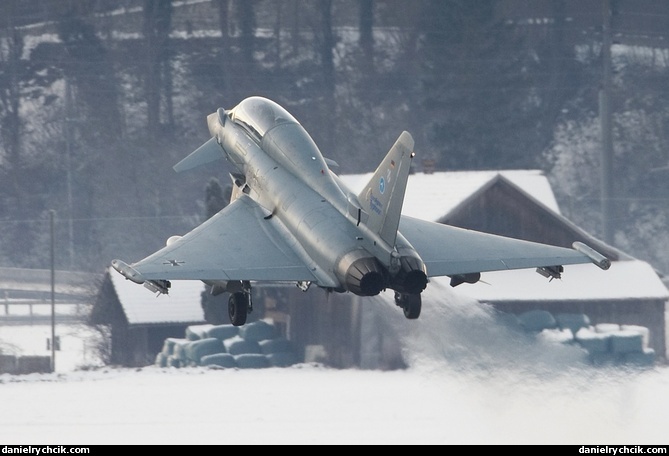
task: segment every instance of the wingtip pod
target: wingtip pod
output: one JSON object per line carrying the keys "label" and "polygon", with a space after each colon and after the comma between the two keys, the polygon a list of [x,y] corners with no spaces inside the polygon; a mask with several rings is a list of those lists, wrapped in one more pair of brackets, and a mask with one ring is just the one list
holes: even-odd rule
{"label": "wingtip pod", "polygon": [[166,280],[148,280],[144,278],[144,276],[131,266],[121,260],[116,259],[111,262],[113,268],[127,279],[135,283],[145,285],[143,286],[153,292],[161,294],[168,294],[171,283]]}
{"label": "wingtip pod", "polygon": [[604,270],[608,270],[611,265],[611,261],[603,255],[585,244],[581,242],[577,241],[572,244],[572,246],[574,249],[587,256],[593,263],[599,267]]}
{"label": "wingtip pod", "polygon": [[123,261],[118,259],[114,259],[111,263],[113,268],[123,276],[127,279],[138,284],[143,284],[145,281],[144,277],[136,270],[129,265]]}

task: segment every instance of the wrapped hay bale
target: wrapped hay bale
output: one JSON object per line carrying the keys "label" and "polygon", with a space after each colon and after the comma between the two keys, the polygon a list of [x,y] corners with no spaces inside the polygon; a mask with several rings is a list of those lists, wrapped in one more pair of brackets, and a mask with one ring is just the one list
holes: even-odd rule
{"label": "wrapped hay bale", "polygon": [[599,333],[608,333],[621,330],[620,329],[620,325],[619,324],[611,323],[601,323],[595,325],[595,331]]}
{"label": "wrapped hay bale", "polygon": [[162,353],[165,357],[174,355],[175,346],[179,343],[184,343],[188,342],[188,339],[166,338],[163,344]]}
{"label": "wrapped hay bale", "polygon": [[627,365],[632,365],[640,367],[650,367],[654,365],[656,357],[655,352],[652,348],[646,348],[641,352],[635,352],[625,353],[622,357],[622,362]]}
{"label": "wrapped hay bale", "polygon": [[225,353],[225,348],[220,340],[215,338],[208,338],[204,339],[189,342],[186,347],[187,360],[192,364],[199,365],[202,357],[208,355],[220,353]]}
{"label": "wrapped hay bale", "polygon": [[576,342],[580,344],[583,348],[587,350],[590,355],[595,354],[610,353],[610,333],[599,333],[588,328],[583,328],[576,332],[575,338]]}
{"label": "wrapped hay bale", "polygon": [[569,344],[574,342],[574,336],[572,332],[568,329],[560,329],[557,328],[553,329],[546,329],[540,332],[538,335],[539,338],[548,342]]}
{"label": "wrapped hay bale", "polygon": [[239,334],[239,328],[231,324],[224,325],[219,325],[213,326],[209,328],[205,331],[206,337],[211,338],[216,338],[222,341],[228,339],[235,337]]}
{"label": "wrapped hay bale", "polygon": [[264,321],[260,320],[249,323],[239,329],[239,336],[248,341],[254,341],[256,342],[264,340],[277,338],[278,334],[276,327]]}
{"label": "wrapped hay bale", "polygon": [[599,367],[614,366],[618,364],[618,359],[613,353],[609,352],[592,352],[594,353],[589,353],[588,357],[592,365]]}
{"label": "wrapped hay bale", "polygon": [[574,335],[582,328],[590,328],[590,320],[588,316],[584,314],[576,313],[560,313],[555,315],[555,317],[557,324],[560,329],[567,329],[571,331],[572,335]]}
{"label": "wrapped hay bale", "polygon": [[269,362],[271,367],[288,367],[299,363],[300,361],[298,355],[293,351],[288,352],[281,352],[271,353],[266,356]]}
{"label": "wrapped hay bale", "polygon": [[161,352],[159,352],[156,356],[156,358],[154,364],[158,367],[166,367],[167,365],[167,360],[168,356]]}
{"label": "wrapped hay bale", "polygon": [[518,317],[522,326],[526,331],[538,333],[546,329],[553,329],[557,327],[557,323],[553,315],[548,311],[536,309],[536,310],[527,311],[520,314]]}
{"label": "wrapped hay bale", "polygon": [[166,359],[166,366],[164,367],[170,367],[179,368],[185,365],[183,361],[176,357],[172,356],[168,356]]}
{"label": "wrapped hay bale", "polygon": [[238,368],[243,369],[259,369],[271,367],[268,359],[265,355],[259,354],[248,353],[234,356],[236,363]]}
{"label": "wrapped hay bale", "polygon": [[208,324],[204,324],[202,325],[194,325],[186,327],[185,333],[186,339],[193,341],[202,339],[207,338],[207,331],[214,325]]}
{"label": "wrapped hay bale", "polygon": [[649,347],[650,330],[646,327],[637,325],[621,325],[621,330],[625,331],[629,330],[638,332],[642,335],[643,345],[644,349]]}
{"label": "wrapped hay bale", "polygon": [[182,367],[188,364],[188,356],[186,350],[191,341],[187,339],[173,339],[174,344],[172,348],[173,353],[169,357],[177,361],[178,367]]}
{"label": "wrapped hay bale", "polygon": [[246,340],[239,336],[232,337],[234,338],[224,340],[223,344],[227,353],[232,355],[251,354],[261,354],[261,350],[258,342],[254,341]]}
{"label": "wrapped hay bale", "polygon": [[610,333],[610,347],[612,352],[617,355],[629,353],[643,353],[643,337],[640,332],[631,330],[618,330]]}
{"label": "wrapped hay bale", "polygon": [[495,315],[496,320],[506,327],[515,331],[522,331],[523,329],[521,322],[517,315],[510,313],[498,311]]}
{"label": "wrapped hay bale", "polygon": [[275,353],[288,352],[294,352],[295,350],[292,342],[282,337],[278,337],[280,338],[264,340],[258,342],[261,350],[261,353],[267,355]]}
{"label": "wrapped hay bale", "polygon": [[200,366],[216,366],[224,368],[233,368],[237,367],[237,365],[234,356],[228,353],[217,353],[219,354],[214,354],[203,356],[200,361]]}

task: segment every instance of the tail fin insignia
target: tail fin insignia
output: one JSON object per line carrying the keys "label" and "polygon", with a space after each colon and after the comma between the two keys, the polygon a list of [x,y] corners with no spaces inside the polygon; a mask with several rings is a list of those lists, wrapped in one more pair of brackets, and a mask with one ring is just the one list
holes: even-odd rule
{"label": "tail fin insignia", "polygon": [[358,197],[364,211],[369,214],[368,227],[378,235],[392,247],[395,243],[407,183],[412,159],[414,155],[413,150],[414,144],[413,137],[406,131],[401,134]]}

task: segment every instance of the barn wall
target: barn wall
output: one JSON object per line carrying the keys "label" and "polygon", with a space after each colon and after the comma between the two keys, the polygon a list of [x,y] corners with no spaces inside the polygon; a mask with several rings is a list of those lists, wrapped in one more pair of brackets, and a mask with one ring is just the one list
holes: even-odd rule
{"label": "barn wall", "polygon": [[130,350],[129,337],[129,330],[126,322],[115,320],[111,325],[111,353],[110,360],[111,364],[125,366],[129,365],[129,360],[130,358],[128,354]]}
{"label": "barn wall", "polygon": [[142,367],[151,364],[155,361],[155,357],[151,359],[148,353],[148,328],[139,328],[130,326],[128,333],[128,339],[129,349],[128,356],[129,358],[127,366],[130,367]]}
{"label": "barn wall", "polygon": [[186,327],[192,324],[202,324],[200,323],[187,323],[164,325],[142,326],[133,326],[122,323],[112,326],[112,363],[121,365],[127,367],[141,367],[154,364],[158,353],[162,351],[165,340],[169,338],[177,338],[181,339],[185,338]]}
{"label": "barn wall", "polygon": [[360,313],[356,301],[352,299],[353,295],[334,293],[327,294],[323,289],[313,289],[305,293],[296,288],[287,293],[287,311],[291,317],[289,338],[302,350],[307,350],[314,346],[323,346],[323,357],[322,361],[333,367],[344,368],[359,366],[360,360]]}

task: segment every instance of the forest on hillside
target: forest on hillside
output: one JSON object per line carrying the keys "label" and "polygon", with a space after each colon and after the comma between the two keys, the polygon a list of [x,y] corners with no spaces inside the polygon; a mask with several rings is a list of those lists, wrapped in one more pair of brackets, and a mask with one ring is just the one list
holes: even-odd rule
{"label": "forest on hillside", "polygon": [[50,248],[49,211],[56,211],[56,268],[102,273],[112,258],[139,259],[162,246],[168,237],[191,229],[207,217],[214,197],[229,183],[227,164],[177,175],[171,167],[208,139],[206,116],[220,107],[230,109],[247,96],[262,95],[281,103],[305,126],[325,156],[338,162],[340,174],[372,171],[403,129],[416,138],[417,172],[425,159],[435,160],[436,170],[541,169],[549,177],[566,216],[597,237],[604,233],[601,206],[601,130],[600,107],[604,58],[603,9],[610,14],[613,41],[610,46],[614,190],[609,243],[667,272],[669,267],[669,120],[669,79],[667,37],[656,30],[669,30],[669,4],[660,0],[644,0],[636,10],[630,0],[558,0],[529,2],[521,0],[183,0],[5,0],[0,7],[0,266],[48,268]]}

